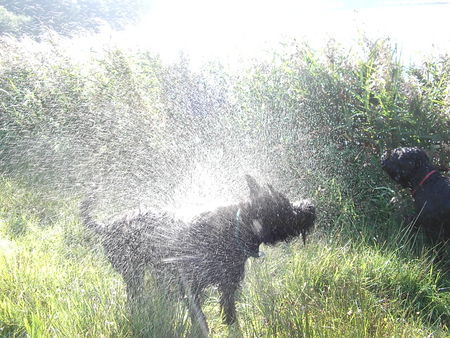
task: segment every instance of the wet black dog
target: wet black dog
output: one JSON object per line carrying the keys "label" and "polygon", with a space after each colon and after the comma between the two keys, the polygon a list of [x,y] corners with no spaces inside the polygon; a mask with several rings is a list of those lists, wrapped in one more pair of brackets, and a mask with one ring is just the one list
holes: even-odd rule
{"label": "wet black dog", "polygon": [[417,214],[417,223],[422,226],[425,232],[434,244],[442,243],[450,240],[450,181],[447,177],[443,176],[431,162],[425,152],[421,149],[404,147],[406,148],[398,148],[387,152],[383,155],[381,164],[383,169],[388,173],[391,178],[405,188],[409,188],[412,194]]}
{"label": "wet black dog", "polygon": [[103,225],[94,221],[90,214],[91,202],[82,202],[81,213],[84,223],[101,235],[106,254],[114,268],[122,275],[126,284],[129,299],[133,299],[143,292],[144,273],[147,268],[157,276],[168,276],[172,280],[176,280],[189,300],[192,319],[200,325],[204,334],[208,331],[206,321],[201,308],[201,295],[203,290],[210,286],[217,286],[221,294],[221,305],[226,323],[230,324],[236,321],[235,294],[244,276],[245,263],[249,257],[259,257],[259,244],[273,245],[282,241],[287,241],[302,235],[303,239],[312,228],[315,220],[315,206],[306,200],[293,204],[284,196],[269,185],[264,189],[253,178],[247,175],[246,179],[250,192],[250,201],[221,208],[214,211],[201,214],[186,224],[167,213],[150,211],[131,217],[125,217],[111,224]]}

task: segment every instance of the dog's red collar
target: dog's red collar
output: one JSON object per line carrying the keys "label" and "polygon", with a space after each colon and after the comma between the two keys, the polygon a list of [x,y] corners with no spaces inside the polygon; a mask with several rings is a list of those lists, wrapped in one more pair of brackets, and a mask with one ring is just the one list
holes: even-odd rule
{"label": "dog's red collar", "polygon": [[434,170],[430,171],[427,175],[425,175],[418,185],[416,189],[415,188],[412,192],[413,197],[415,194],[417,189],[418,188],[424,184],[432,175],[438,172],[438,170]]}

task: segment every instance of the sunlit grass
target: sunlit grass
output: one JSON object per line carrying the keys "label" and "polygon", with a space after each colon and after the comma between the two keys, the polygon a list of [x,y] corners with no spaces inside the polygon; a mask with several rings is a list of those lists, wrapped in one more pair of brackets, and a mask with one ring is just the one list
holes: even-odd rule
{"label": "sunlit grass", "polygon": [[449,297],[437,295],[437,275],[432,272],[429,265],[420,260],[410,262],[402,259],[395,254],[363,245],[351,244],[341,246],[336,242],[317,241],[304,248],[294,247],[289,249],[286,257],[274,252],[269,262],[256,262],[250,267],[242,304],[248,304],[240,316],[243,323],[252,324],[244,326],[243,331],[250,336],[256,331],[259,336],[326,336],[330,337],[373,336],[424,336],[434,333],[443,335],[445,328],[431,325],[430,315],[436,311],[441,314],[449,308]]}
{"label": "sunlit grass", "polygon": [[[128,331],[129,324],[125,312],[125,300],[122,283],[100,256],[82,247],[78,247],[70,242],[83,239],[70,238],[71,229],[79,224],[64,217],[50,225],[44,226],[34,221],[24,221],[25,233],[12,239],[8,239],[4,232],[11,229],[7,222],[15,222],[14,218],[8,220],[4,218],[11,210],[3,203],[1,207],[0,280],[0,335],[11,336],[53,337],[100,336],[122,335]],[[8,199],[4,189],[1,197]]]}
{"label": "sunlit grass", "polygon": [[[230,330],[222,323],[217,290],[209,290],[204,306],[212,336],[279,337],[401,337],[448,336],[450,293],[439,293],[437,288],[448,286],[449,279],[433,261],[433,254],[407,226],[401,206],[401,194],[391,188],[379,165],[379,154],[388,146],[417,145],[435,149],[434,159],[448,155],[445,145],[448,138],[448,57],[419,66],[405,67],[398,62],[397,52],[386,40],[366,41],[358,46],[357,57],[333,41],[320,53],[297,41],[275,50],[272,61],[251,63],[240,74],[230,74],[218,63],[196,73],[184,58],[168,66],[149,53],[126,51],[98,44],[93,52],[79,46],[85,57],[73,58],[73,40],[38,42],[2,39],[0,66],[0,96],[3,109],[0,121],[0,188],[0,336],[63,337],[196,337],[184,300],[164,286],[158,288],[149,276],[145,297],[137,307],[129,308],[122,279],[111,267],[96,236],[81,226],[76,199],[95,186],[102,200],[99,212],[102,216],[151,200],[151,205],[184,204],[194,213],[194,206],[216,205],[243,195],[241,179],[245,173],[256,172],[292,197],[312,197],[318,209],[317,231],[305,248],[299,243],[263,249],[265,258],[250,259],[237,306],[239,323]],[[403,204],[411,205],[410,199],[404,199]]]}
{"label": "sunlit grass", "polygon": [[[32,243],[25,242],[19,244],[7,254],[1,254],[0,275],[1,300],[0,307],[0,324],[3,335],[28,334],[32,336],[79,336],[86,335],[93,336],[110,335],[114,333],[121,335],[127,330],[128,322],[124,313],[125,300],[120,280],[106,269],[102,269],[100,265],[89,255],[80,260],[67,259],[52,245],[46,248],[36,247]],[[52,241],[51,238],[34,237],[33,241]]]}
{"label": "sunlit grass", "polygon": [[[216,291],[211,290],[204,306],[212,336],[225,337],[230,333],[235,336],[241,334],[245,337],[383,337],[388,336],[403,337],[446,336],[449,323],[450,294],[436,292],[443,281],[438,270],[426,256],[412,258],[405,250],[386,245],[379,247],[366,244],[362,241],[343,241],[345,235],[338,232],[333,235],[316,235],[307,246],[297,243],[271,248],[262,248],[265,254],[264,258],[250,259],[238,304],[239,323],[230,330],[222,323]],[[14,237],[6,235],[12,230],[5,217],[16,207],[24,216],[34,211],[28,201],[34,194],[8,180],[1,180],[0,269],[0,336],[62,337],[94,336],[99,337],[162,336],[196,336],[190,333],[190,320],[183,300],[178,297],[168,297],[149,280],[148,289],[139,309],[132,315],[126,303],[126,296],[122,280],[105,259],[95,238],[85,232],[77,217],[75,204],[69,202],[62,208],[49,205],[49,212],[62,217],[43,227],[38,220],[24,221],[25,232]],[[14,205],[9,202],[14,196],[13,190],[18,192]],[[5,189],[9,185],[16,189]]]}

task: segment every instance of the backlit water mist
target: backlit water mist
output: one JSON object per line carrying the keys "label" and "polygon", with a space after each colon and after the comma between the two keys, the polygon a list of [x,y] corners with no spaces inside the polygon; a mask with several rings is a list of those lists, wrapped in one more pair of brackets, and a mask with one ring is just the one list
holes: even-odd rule
{"label": "backlit water mist", "polygon": [[[228,335],[219,310],[220,284],[236,270],[245,272],[236,312],[243,336],[304,336],[324,335],[349,337],[375,331],[379,336],[438,336],[448,331],[448,293],[438,291],[448,286],[448,275],[431,261],[420,235],[409,241],[411,227],[405,224],[405,212],[412,206],[410,192],[401,192],[380,166],[380,156],[386,148],[417,145],[428,149],[435,163],[449,160],[449,57],[443,57],[423,65],[406,67],[398,62],[398,52],[389,40],[365,40],[352,51],[331,40],[323,50],[315,50],[300,40],[278,46],[266,59],[250,60],[237,71],[215,61],[195,69],[184,55],[168,64],[152,52],[126,49],[101,41],[87,46],[56,35],[37,41],[0,37],[0,310],[0,335],[159,337],[188,337],[192,327],[187,305],[178,295],[186,276],[205,276],[205,303],[201,306],[213,336]],[[300,240],[270,248],[259,241],[274,234],[292,235],[296,225],[313,220],[309,203],[293,203],[306,197],[316,206],[315,231],[305,244]],[[136,280],[146,289],[135,310],[129,306],[127,291]],[[142,268],[153,255],[171,271],[145,274]],[[211,257],[224,257],[213,273]],[[271,183],[270,197],[256,186]],[[184,264],[200,268],[187,274]],[[218,206],[229,206],[212,213],[202,213]],[[268,223],[275,231],[263,230]]]}
{"label": "backlit water mist", "polygon": [[304,172],[313,163],[308,159],[307,126],[301,111],[290,102],[276,101],[271,108],[260,98],[271,85],[280,90],[285,84],[255,79],[250,74],[229,75],[220,65],[212,65],[200,71],[191,71],[187,60],[183,58],[171,65],[163,65],[158,58],[146,53],[131,55],[117,49],[104,49],[101,54],[89,53],[80,59],[74,60],[68,51],[64,53],[44,43],[31,45],[5,40],[15,52],[2,56],[3,72],[8,72],[8,68],[16,70],[12,78],[3,84],[1,95],[7,109],[3,118],[1,165],[7,173],[46,185],[57,196],[83,196],[94,192],[99,200],[99,208],[108,213],[132,207],[154,206],[175,209],[185,218],[204,209],[235,202],[248,196],[243,176],[248,172],[261,180],[281,187],[286,193],[297,194],[302,191],[301,181]]}

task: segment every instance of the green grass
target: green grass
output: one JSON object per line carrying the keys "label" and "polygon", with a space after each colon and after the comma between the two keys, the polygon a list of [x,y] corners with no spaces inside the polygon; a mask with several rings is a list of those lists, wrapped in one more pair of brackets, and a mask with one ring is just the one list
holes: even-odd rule
{"label": "green grass", "polygon": [[[252,324],[244,329],[245,335],[252,336],[255,331],[264,336],[314,336],[343,337],[426,336],[430,334],[444,335],[444,325],[437,314],[449,313],[450,297],[437,295],[438,276],[432,272],[429,265],[419,260],[409,262],[399,258],[396,254],[358,244],[349,244],[342,246],[332,242],[316,241],[305,248],[295,247],[288,250],[284,259],[277,258],[278,253],[272,252],[270,262],[256,262],[251,266],[242,301],[250,303],[252,311],[243,311],[242,322]],[[432,323],[442,323],[441,327]]]}
{"label": "green grass", "polygon": [[107,262],[97,238],[81,226],[75,196],[96,187],[110,208],[132,206],[154,198],[154,193],[169,192],[197,172],[192,163],[204,163],[225,177],[257,170],[292,195],[312,197],[317,205],[319,229],[305,248],[298,243],[265,250],[267,257],[250,260],[237,307],[240,324],[230,330],[221,322],[217,291],[210,291],[204,306],[213,336],[242,335],[249,337],[353,337],[402,337],[449,336],[450,293],[438,293],[438,287],[449,287],[449,278],[432,262],[433,254],[421,237],[401,228],[411,211],[411,196],[405,198],[382,171],[378,161],[384,149],[401,146],[419,146],[427,150],[435,163],[448,168],[450,130],[448,90],[450,57],[443,56],[420,65],[400,65],[397,51],[388,40],[363,41],[351,51],[330,40],[325,50],[315,50],[298,41],[276,49],[270,62],[256,60],[236,75],[215,62],[199,72],[192,70],[184,58],[168,66],[151,53],[127,51],[99,44],[80,52],[85,58],[75,60],[66,40],[55,37],[33,43],[1,38],[0,56],[0,172],[6,176],[0,178],[0,336],[65,337],[175,337],[194,336],[184,302],[168,296],[166,288],[158,288],[149,277],[145,300],[131,316],[121,278]]}
{"label": "green grass", "polygon": [[[305,248],[299,242],[272,248],[262,248],[266,255],[262,258],[250,260],[237,307],[239,323],[229,330],[221,321],[217,291],[211,290],[204,307],[213,336],[279,337],[403,337],[448,336],[450,305],[450,294],[436,292],[445,280],[426,256],[408,255],[407,249],[385,244],[381,246],[372,245],[363,240],[344,241],[343,231],[333,234],[317,234]],[[2,178],[0,187],[0,337],[69,337],[192,336],[189,317],[182,301],[166,297],[164,292],[149,281],[145,300],[134,316],[129,315],[123,283],[107,262],[95,237],[85,231],[78,220],[75,202],[47,202],[27,188]],[[18,220],[22,223],[20,232],[15,231]],[[49,221],[47,215],[53,215]]]}

